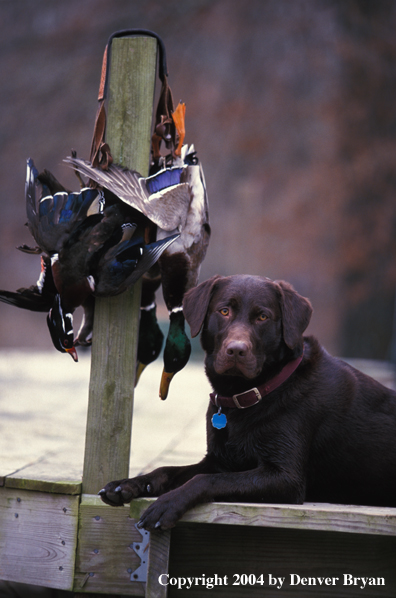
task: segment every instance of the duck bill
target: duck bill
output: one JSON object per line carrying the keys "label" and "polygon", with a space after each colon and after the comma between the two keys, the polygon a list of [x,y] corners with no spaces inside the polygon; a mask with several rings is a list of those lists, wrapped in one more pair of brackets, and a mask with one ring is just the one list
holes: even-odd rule
{"label": "duck bill", "polygon": [[66,349],[66,352],[71,355],[72,359],[76,362],[78,362],[78,355],[76,350],[74,346],[72,348]]}
{"label": "duck bill", "polygon": [[136,387],[140,379],[140,377],[146,367],[147,364],[144,364],[140,362],[137,363],[135,379],[135,384],[134,386]]}
{"label": "duck bill", "polygon": [[164,370],[163,370],[160,384],[160,388],[159,395],[161,399],[161,400],[165,400],[167,398],[169,390],[170,383],[174,375],[174,373],[168,373]]}

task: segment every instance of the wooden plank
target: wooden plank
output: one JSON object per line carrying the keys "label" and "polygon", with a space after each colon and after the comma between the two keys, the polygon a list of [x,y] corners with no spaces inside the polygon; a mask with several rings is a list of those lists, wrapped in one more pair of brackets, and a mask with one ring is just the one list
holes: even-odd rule
{"label": "wooden plank", "polygon": [[[186,586],[180,589],[175,585],[168,585],[168,598],[201,598],[206,593],[225,598],[267,597],[294,598],[354,598],[358,596],[373,598],[394,598],[396,594],[396,537],[290,529],[282,529],[225,525],[181,523],[172,530],[169,576],[173,583],[183,579],[192,578],[193,584],[189,590]],[[357,585],[347,584],[344,575],[369,578],[382,585],[367,584],[362,591],[360,580]],[[333,585],[320,585],[319,577],[338,578]],[[270,576],[283,578],[282,586],[270,585]],[[307,583],[298,582],[306,577]],[[166,582],[167,578],[162,577],[161,581]],[[308,584],[308,578],[313,580]]]}
{"label": "wooden plank", "polygon": [[73,585],[78,519],[78,509],[79,497],[60,494],[49,494],[9,488],[0,488],[0,579],[67,590],[71,590]]}
{"label": "wooden plank", "polygon": [[[217,502],[198,506],[186,513],[180,521],[185,522],[204,523],[247,526],[286,528],[367,534],[385,535],[396,536],[396,508],[386,508],[328,504],[323,503],[319,504],[307,503],[300,505],[233,503]],[[135,499],[130,505],[130,515],[138,520],[143,511],[156,499]]]}
{"label": "wooden plank", "polygon": [[74,592],[91,592],[140,596],[145,596],[145,584],[138,582],[131,581],[131,575],[141,564],[140,559],[133,549],[132,543],[142,541],[142,535],[135,527],[135,521],[130,518],[128,508],[124,507],[115,508],[105,505],[98,496],[88,495],[82,495],[80,510],[80,523],[78,537],[78,552],[74,588]]}
{"label": "wooden plank", "polygon": [[48,460],[44,457],[36,462],[23,466],[7,475],[0,476],[0,487],[18,488],[28,490],[61,494],[81,494],[82,484],[82,466],[71,464],[63,466],[62,461],[56,458],[57,455],[52,455]]}
{"label": "wooden plank", "polygon": [[7,487],[17,488],[47,492],[70,494],[81,494],[82,478],[82,463],[83,459],[81,442],[77,447],[72,445],[60,449],[59,446],[54,447],[53,451],[45,453],[43,456],[5,477],[4,484]]}
{"label": "wooden plank", "polygon": [[51,493],[76,495],[81,493],[82,484],[81,477],[77,475],[77,471],[68,473],[61,468],[57,469],[52,462],[49,469],[46,463],[39,463],[30,467],[24,468],[5,478],[4,485],[9,488],[29,490]]}
{"label": "wooden plank", "polygon": [[159,581],[160,576],[167,574],[169,569],[169,562],[171,538],[171,530],[161,532],[151,532],[150,537],[148,561],[147,586],[146,595],[151,598],[166,598],[168,594],[166,585],[162,585]]}
{"label": "wooden plank", "polygon": [[[141,286],[139,282],[134,288],[116,297],[97,300],[95,308],[90,386],[83,479],[83,492],[91,494],[96,493],[110,480],[128,476],[131,434],[136,355]],[[148,173],[150,149],[150,136],[155,83],[157,43],[154,38],[137,37],[114,39],[112,44],[109,87],[108,119],[106,139],[110,146],[115,162],[129,168],[134,168],[144,175]]]}

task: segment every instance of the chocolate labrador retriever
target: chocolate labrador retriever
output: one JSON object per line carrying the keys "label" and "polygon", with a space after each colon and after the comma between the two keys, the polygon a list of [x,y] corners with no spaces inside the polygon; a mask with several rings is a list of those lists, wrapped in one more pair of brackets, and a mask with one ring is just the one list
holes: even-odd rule
{"label": "chocolate labrador retriever", "polygon": [[137,497],[160,496],[143,514],[139,524],[147,530],[171,528],[187,510],[198,504],[217,500],[228,501],[279,503],[327,502],[396,507],[396,393],[337,358],[331,357],[312,336],[302,337],[312,314],[311,304],[287,283],[254,276],[239,275],[227,277],[216,276],[187,292],[184,303],[184,312],[194,337],[202,328],[201,343],[206,354],[205,363],[206,373],[213,388],[207,414],[207,454],[200,463],[183,467],[161,467],[148,474],[107,484],[100,494],[105,503],[118,506]]}

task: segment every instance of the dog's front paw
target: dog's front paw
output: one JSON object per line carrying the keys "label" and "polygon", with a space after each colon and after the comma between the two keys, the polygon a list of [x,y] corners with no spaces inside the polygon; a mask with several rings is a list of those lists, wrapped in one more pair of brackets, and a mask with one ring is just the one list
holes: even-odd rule
{"label": "dog's front paw", "polygon": [[188,509],[177,490],[166,493],[159,497],[142,515],[137,525],[139,528],[143,528],[148,531],[159,530],[166,530],[172,528]]}
{"label": "dog's front paw", "polygon": [[132,499],[143,496],[149,496],[151,492],[151,487],[145,476],[138,476],[140,477],[109,482],[104,488],[100,490],[98,494],[105,503],[114,506],[121,506],[132,501]]}

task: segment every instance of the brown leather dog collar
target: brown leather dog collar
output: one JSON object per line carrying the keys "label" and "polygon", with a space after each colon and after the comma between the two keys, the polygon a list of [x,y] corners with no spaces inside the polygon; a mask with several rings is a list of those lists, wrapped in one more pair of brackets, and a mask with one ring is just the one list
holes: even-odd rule
{"label": "brown leather dog collar", "polygon": [[215,393],[210,393],[210,399],[212,403],[218,407],[223,407],[244,409],[252,406],[260,402],[263,397],[269,394],[287,380],[300,364],[303,358],[303,353],[300,357],[286,364],[282,370],[273,378],[257,388],[255,387],[242,393],[236,394],[230,397],[222,396]]}

